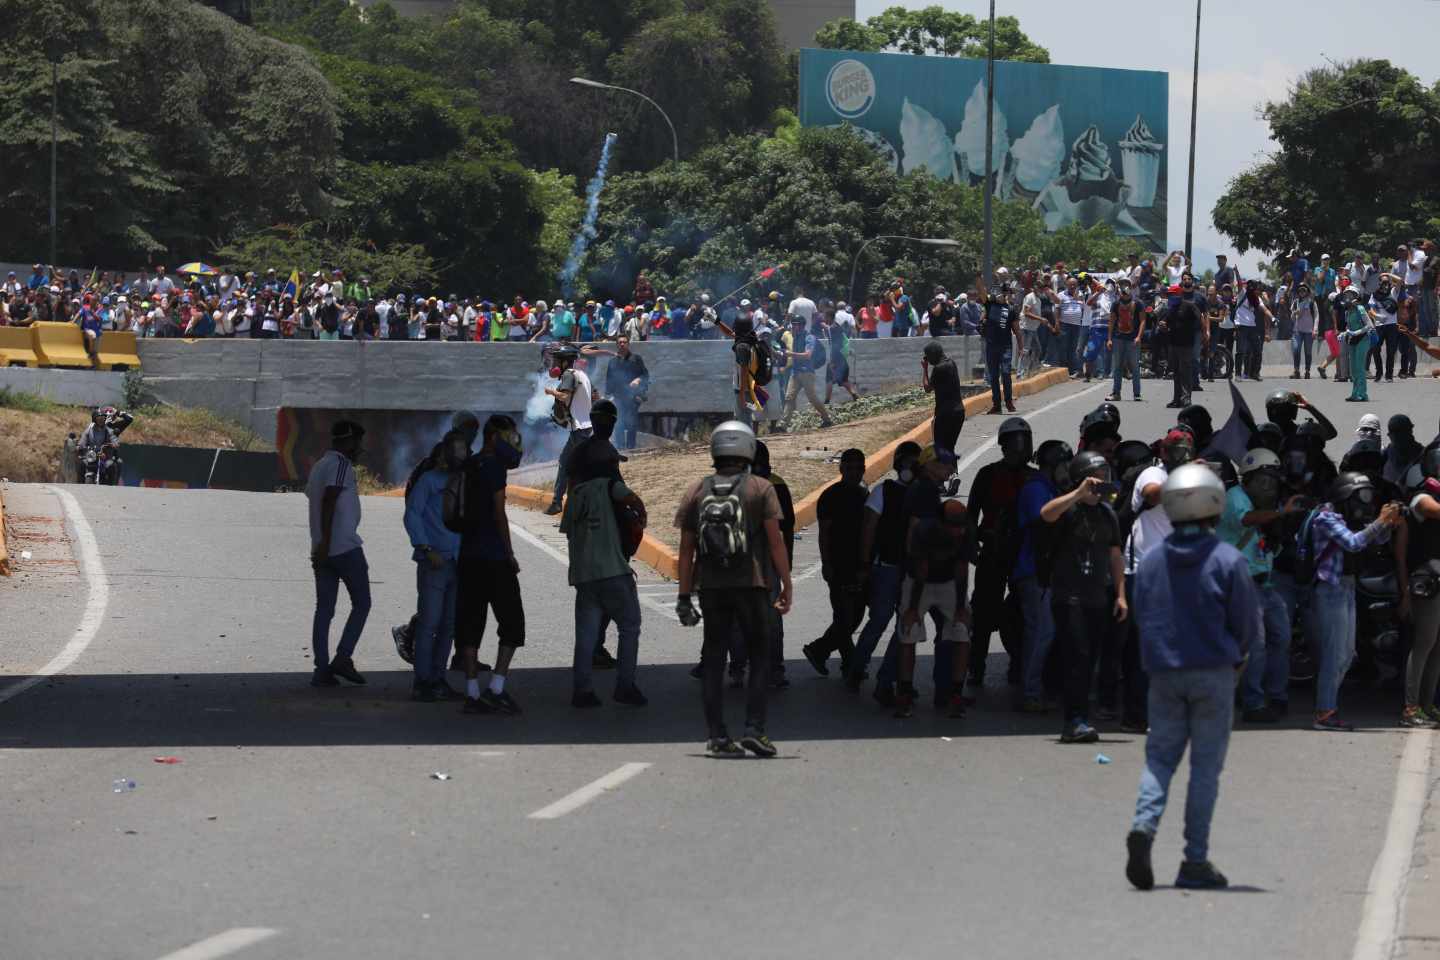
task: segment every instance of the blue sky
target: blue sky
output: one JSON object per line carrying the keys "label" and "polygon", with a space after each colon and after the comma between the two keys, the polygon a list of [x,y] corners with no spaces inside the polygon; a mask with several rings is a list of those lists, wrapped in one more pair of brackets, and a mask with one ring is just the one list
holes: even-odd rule
{"label": "blue sky", "polygon": [[[1432,85],[1440,74],[1440,5],[1436,0],[1390,0],[1384,4],[1311,0],[1304,4],[1226,0],[1206,0],[1202,30],[1197,144],[1194,246],[1197,252],[1234,252],[1210,222],[1210,211],[1230,180],[1274,146],[1256,107],[1267,100],[1284,99],[1292,82],[1309,69],[1324,63],[1366,57],[1387,58]],[[1192,0],[1140,4],[1121,0],[1091,0],[1081,6],[1059,0],[997,0],[997,16],[1016,16],[1027,35],[1049,49],[1054,63],[1169,71],[1170,75],[1169,248],[1183,247],[1195,14]],[[931,3],[857,0],[857,15],[861,20],[896,5],[920,8]],[[932,0],[947,8],[983,17],[988,14],[988,3]],[[1241,261],[1252,268],[1257,255],[1252,250]]]}

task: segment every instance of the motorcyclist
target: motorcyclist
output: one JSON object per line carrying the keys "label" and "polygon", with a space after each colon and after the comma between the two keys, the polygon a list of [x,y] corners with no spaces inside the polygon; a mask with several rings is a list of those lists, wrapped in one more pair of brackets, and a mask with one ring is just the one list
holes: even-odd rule
{"label": "motorcyclist", "polygon": [[1323,427],[1322,439],[1325,443],[1338,437],[1338,431],[1330,421],[1316,408],[1307,401],[1300,393],[1283,389],[1271,392],[1266,399],[1266,411],[1268,420],[1279,426],[1287,437],[1293,435],[1298,429],[1296,419],[1298,411],[1303,409],[1313,418],[1313,422]]}
{"label": "motorcyclist", "polygon": [[[133,422],[133,416],[112,406],[94,407],[91,423],[82,434],[77,444],[77,457],[79,461],[79,475],[83,478],[85,474],[85,462],[87,455],[93,452],[97,458],[103,457],[106,445],[113,448],[111,472],[113,473],[118,462],[119,435]],[[101,479],[106,483],[114,483],[112,476]]]}

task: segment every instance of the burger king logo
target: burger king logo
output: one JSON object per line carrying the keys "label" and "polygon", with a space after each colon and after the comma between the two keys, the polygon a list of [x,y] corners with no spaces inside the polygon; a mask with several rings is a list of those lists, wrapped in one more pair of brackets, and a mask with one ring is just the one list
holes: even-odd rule
{"label": "burger king logo", "polygon": [[856,119],[866,113],[875,102],[875,82],[872,71],[864,64],[851,58],[836,63],[829,72],[826,85],[827,99],[832,110],[841,117],[848,120]]}

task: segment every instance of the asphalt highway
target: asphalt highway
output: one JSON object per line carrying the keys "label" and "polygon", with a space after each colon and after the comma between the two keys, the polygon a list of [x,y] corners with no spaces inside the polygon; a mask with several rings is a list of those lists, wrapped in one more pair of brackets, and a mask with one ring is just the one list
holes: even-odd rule
{"label": "asphalt highway", "polygon": [[[1138,894],[1122,876],[1124,845],[1143,757],[1143,738],[1105,729],[1100,745],[1059,745],[1059,717],[1011,713],[998,638],[982,704],[961,722],[922,709],[904,722],[810,670],[798,650],[829,618],[812,535],[798,545],[796,610],[786,621],[791,688],[772,696],[770,726],[780,759],[725,763],[705,759],[698,684],[687,676],[701,639],[669,616],[675,586],[640,570],[645,605],[639,682],[651,705],[577,712],[568,705],[573,606],[554,520],[515,509],[529,635],[510,682],[526,713],[512,718],[461,716],[457,704],[415,704],[387,630],[412,612],[415,580],[396,499],[366,498],[363,525],[375,606],[355,659],[369,685],[317,691],[307,686],[312,589],[303,498],[297,495],[10,485],[5,494],[11,553],[32,552],[0,591],[0,956],[19,958],[348,958],[454,954],[548,958],[829,957],[1363,957],[1427,955],[1438,942],[1414,932],[1440,896],[1417,840],[1436,835],[1434,734],[1399,731],[1394,695],[1369,692],[1345,702],[1358,732],[1326,735],[1307,729],[1308,692],[1299,692],[1287,725],[1236,730],[1212,834],[1212,856],[1234,885],[1226,892],[1188,895],[1167,886],[1179,861],[1185,773],[1178,775],[1155,852],[1160,889]],[[1300,383],[1340,427],[1336,458],[1362,412],[1412,414],[1424,441],[1435,427],[1437,386],[1431,380],[1371,386],[1372,404],[1344,404],[1337,384]],[[1108,393],[1108,385],[1069,384],[1020,401],[1039,439],[1075,439],[1080,418]],[[1174,421],[1163,385],[1147,380],[1145,403],[1121,402],[1123,435],[1152,440]],[[965,480],[994,456],[998,417],[973,417],[962,432]],[[1206,386],[1217,427],[1231,411],[1224,385]],[[1271,379],[1241,389],[1257,411],[1267,390],[1295,382]],[[740,696],[726,702],[738,726]]]}

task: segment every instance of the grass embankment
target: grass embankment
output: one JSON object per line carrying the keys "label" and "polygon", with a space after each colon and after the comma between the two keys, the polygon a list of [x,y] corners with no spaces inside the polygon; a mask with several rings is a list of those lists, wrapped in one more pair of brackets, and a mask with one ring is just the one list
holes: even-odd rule
{"label": "grass embankment", "polygon": [[[67,433],[82,434],[90,421],[90,408],[62,405],[37,395],[0,388],[0,475],[16,482],[53,482],[60,478],[60,458]],[[123,442],[177,446],[223,448],[250,451],[274,450],[273,446],[240,424],[203,409],[174,408],[155,405],[131,409],[136,421],[123,434]]]}

